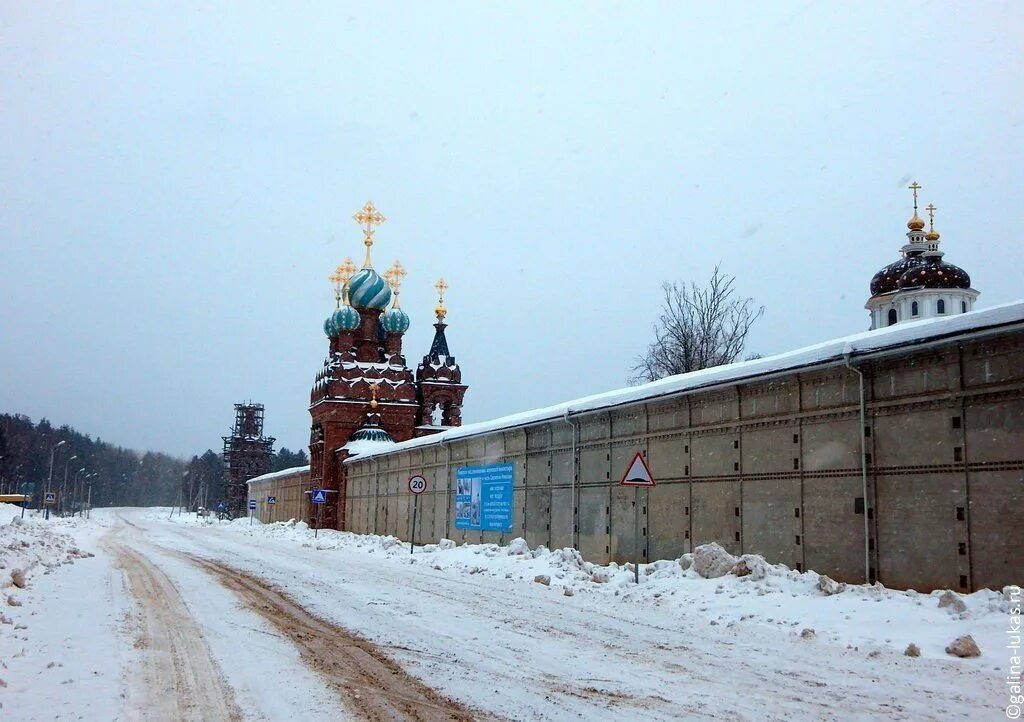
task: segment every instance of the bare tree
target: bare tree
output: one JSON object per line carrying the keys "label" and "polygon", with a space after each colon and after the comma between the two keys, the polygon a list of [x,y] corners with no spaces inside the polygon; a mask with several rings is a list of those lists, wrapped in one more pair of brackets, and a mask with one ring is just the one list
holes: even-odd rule
{"label": "bare tree", "polygon": [[676,282],[666,282],[662,284],[664,299],[660,315],[654,326],[655,340],[637,360],[631,379],[635,384],[650,381],[664,377],[733,362],[742,353],[748,332],[756,320],[764,314],[764,306],[755,307],[753,298],[740,298],[735,291],[735,277],[722,274],[719,264],[715,269],[708,284],[702,288],[692,281],[689,285]]}

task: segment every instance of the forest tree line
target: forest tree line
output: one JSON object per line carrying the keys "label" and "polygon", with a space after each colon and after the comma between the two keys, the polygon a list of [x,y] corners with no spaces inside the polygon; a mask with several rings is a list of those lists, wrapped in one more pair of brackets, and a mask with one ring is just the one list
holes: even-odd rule
{"label": "forest tree line", "polygon": [[[67,425],[55,427],[45,418],[34,424],[29,417],[19,414],[0,414],[0,493],[42,494],[48,487],[69,501],[77,490],[84,501],[90,487],[92,506],[168,506],[187,501],[188,489],[198,490],[204,484],[210,501],[225,499],[225,467],[221,454],[210,449],[187,460],[159,452],[133,450],[92,438]],[[283,448],[272,455],[270,470],[274,471],[308,464],[307,453]],[[53,459],[51,481],[51,452]]]}

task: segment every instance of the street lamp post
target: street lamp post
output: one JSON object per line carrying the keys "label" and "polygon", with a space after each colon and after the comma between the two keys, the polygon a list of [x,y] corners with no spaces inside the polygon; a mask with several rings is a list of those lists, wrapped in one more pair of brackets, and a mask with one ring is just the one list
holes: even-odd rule
{"label": "street lamp post", "polygon": [[[66,444],[66,441],[62,440],[52,447],[49,469],[48,479],[45,493],[49,494],[51,490],[53,468],[55,452],[57,448]],[[49,508],[47,507],[45,515],[45,518],[49,519]]]}
{"label": "street lamp post", "polygon": [[63,516],[65,511],[65,502],[64,502],[67,486],[70,461],[78,459],[77,455],[72,455],[66,460],[64,477],[61,488],[60,494],[58,498],[58,509],[61,516]]}
{"label": "street lamp post", "polygon": [[76,510],[80,509],[81,505],[80,495],[79,476],[85,471],[85,467],[76,470],[72,484],[72,516],[75,515]]}

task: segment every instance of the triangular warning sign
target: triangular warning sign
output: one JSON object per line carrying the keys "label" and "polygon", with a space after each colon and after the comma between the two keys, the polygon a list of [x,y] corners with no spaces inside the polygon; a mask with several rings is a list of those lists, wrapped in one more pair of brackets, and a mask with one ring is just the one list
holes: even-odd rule
{"label": "triangular warning sign", "polygon": [[634,486],[655,486],[655,481],[651,473],[641,452],[637,452],[621,480],[619,485]]}
{"label": "triangular warning sign", "polygon": [[326,503],[326,493],[322,490],[314,490],[312,502],[315,503]]}

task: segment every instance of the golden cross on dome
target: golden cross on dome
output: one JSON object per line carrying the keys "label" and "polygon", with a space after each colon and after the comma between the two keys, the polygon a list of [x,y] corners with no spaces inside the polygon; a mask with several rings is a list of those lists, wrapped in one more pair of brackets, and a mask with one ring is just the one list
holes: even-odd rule
{"label": "golden cross on dome", "polygon": [[407,272],[402,265],[397,259],[388,271],[383,275],[394,293],[398,293],[402,281],[407,274]]}
{"label": "golden cross on dome", "polygon": [[366,226],[364,230],[372,235],[374,227],[384,223],[386,219],[375,207],[371,201],[367,201],[365,205],[357,212],[352,217],[358,224]]}
{"label": "golden cross on dome", "polygon": [[922,186],[915,180],[908,188],[912,190],[913,194],[913,199],[914,215],[917,216],[918,202],[918,190],[920,190]]}
{"label": "golden cross on dome", "polygon": [[929,230],[934,232],[934,213],[937,209],[934,205],[930,203],[926,208],[929,214]]}
{"label": "golden cross on dome", "polygon": [[349,280],[357,269],[351,257],[347,257],[343,263],[337,266],[334,272],[329,276],[329,280],[334,284],[337,299],[340,299]]}
{"label": "golden cross on dome", "polygon": [[393,308],[399,308],[399,299],[398,301],[400,287],[403,280],[407,273],[400,261],[396,260],[388,271],[384,275],[385,279],[392,291],[394,296]]}
{"label": "golden cross on dome", "polygon": [[442,277],[434,284],[434,288],[438,291],[438,305],[435,309],[435,313],[440,321],[443,321],[446,315],[446,308],[444,304],[444,293],[448,290],[449,286]]}
{"label": "golden cross on dome", "polygon": [[372,268],[370,249],[373,244],[374,226],[378,226],[387,220],[375,207],[371,201],[367,201],[363,207],[353,215],[353,219],[363,227],[364,239],[364,244],[366,247],[366,259],[364,263],[364,268]]}

